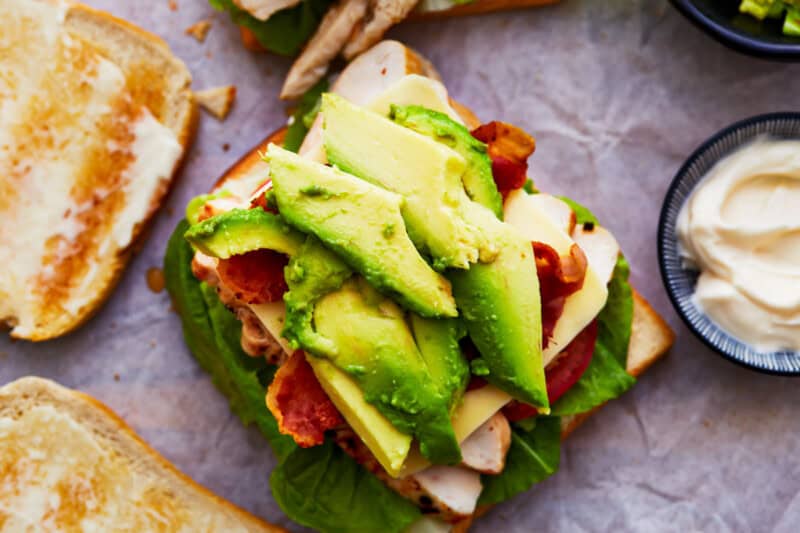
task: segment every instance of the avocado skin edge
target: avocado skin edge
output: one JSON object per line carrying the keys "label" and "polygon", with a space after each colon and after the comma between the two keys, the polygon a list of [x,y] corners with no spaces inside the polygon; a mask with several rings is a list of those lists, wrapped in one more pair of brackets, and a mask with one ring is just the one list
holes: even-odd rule
{"label": "avocado skin edge", "polygon": [[283,221],[280,216],[257,209],[234,209],[190,226],[184,236],[189,243],[206,255],[223,259],[261,249],[268,249],[280,252],[291,256],[297,253],[305,239],[304,235],[296,231]]}

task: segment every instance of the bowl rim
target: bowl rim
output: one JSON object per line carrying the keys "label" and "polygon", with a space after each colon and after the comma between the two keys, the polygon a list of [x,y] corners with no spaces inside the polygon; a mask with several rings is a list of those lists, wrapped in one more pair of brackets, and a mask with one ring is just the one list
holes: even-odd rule
{"label": "bowl rim", "polygon": [[[667,238],[667,220],[669,216],[668,212],[674,201],[679,187],[696,161],[721,140],[732,135],[739,130],[761,123],[779,120],[788,120],[800,123],[800,112],[790,111],[780,111],[753,116],[736,122],[720,130],[697,147],[681,166],[670,183],[664,198],[659,215],[657,237],[657,256],[662,283],[669,299],[676,313],[691,332],[709,348],[729,361],[747,369],[764,374],[791,377],[800,377],[800,370],[781,370],[749,363],[722,349],[711,341],[685,313],[681,307],[677,297],[669,283],[668,272],[665,256],[665,242]],[[735,339],[740,345],[749,346],[745,342]],[[715,327],[722,329],[715,323]]]}
{"label": "bowl rim", "polygon": [[697,7],[693,0],[669,0],[687,19],[710,35],[719,42],[735,50],[748,55],[765,59],[770,59],[780,61],[795,61],[800,60],[800,41],[796,44],[788,43],[770,43],[753,36],[749,36],[736,31],[714,20]]}

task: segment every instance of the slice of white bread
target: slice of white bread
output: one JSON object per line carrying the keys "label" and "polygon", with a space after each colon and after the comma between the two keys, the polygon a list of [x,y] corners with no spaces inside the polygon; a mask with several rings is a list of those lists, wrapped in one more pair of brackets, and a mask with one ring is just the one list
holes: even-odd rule
{"label": "slice of white bread", "polygon": [[0,18],[4,25],[0,37],[0,169],[0,258],[5,266],[0,274],[0,324],[11,326],[13,337],[39,341],[63,335],[86,321],[108,297],[131,257],[133,246],[164,197],[190,143],[197,119],[189,71],[161,39],[110,15],[81,5],[52,0],[0,0]]}
{"label": "slice of white bread", "polygon": [[187,477],[143,441],[113,412],[93,398],[44,379],[28,377],[0,387],[0,532],[35,531],[91,531],[238,532],[282,532],[282,528],[271,525],[223,500]]}

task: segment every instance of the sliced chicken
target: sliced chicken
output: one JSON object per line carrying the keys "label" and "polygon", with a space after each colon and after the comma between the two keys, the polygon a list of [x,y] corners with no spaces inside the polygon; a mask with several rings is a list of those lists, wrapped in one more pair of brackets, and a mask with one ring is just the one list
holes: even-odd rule
{"label": "sliced chicken", "polygon": [[309,89],[326,74],[331,61],[336,57],[350,36],[356,26],[365,17],[368,0],[340,0],[337,4],[330,8],[322,20],[316,32],[290,70],[280,95],[281,99],[293,99],[298,98]]}
{"label": "sliced chicken", "polygon": [[[378,44],[357,58],[345,68],[331,87],[331,91],[358,105],[366,105],[405,76],[411,74],[419,74],[439,80],[439,75],[430,64],[404,45],[396,41],[387,40]],[[322,145],[322,117],[318,116],[309,131],[299,151],[300,155],[319,161],[325,161]]]}
{"label": "sliced chicken", "polygon": [[262,21],[265,21],[278,11],[292,7],[300,3],[300,0],[234,0],[234,3],[241,9],[248,12],[254,17]]}
{"label": "sliced chicken", "polygon": [[368,49],[380,40],[389,28],[404,19],[415,6],[418,0],[372,0],[370,7],[370,17],[352,36],[344,48],[343,53],[344,57],[349,60]]}
{"label": "sliced chicken", "polygon": [[562,200],[552,195],[539,193],[531,196],[530,201],[535,205],[561,228],[568,234],[572,234],[576,225],[576,218],[575,214],[570,206]]}
{"label": "sliced chicken", "polygon": [[589,266],[595,271],[600,279],[607,282],[612,277],[620,251],[620,247],[614,236],[605,228],[588,223],[576,226],[572,234],[573,240],[580,246],[587,258]]}
{"label": "sliced chicken", "polygon": [[482,473],[495,475],[501,473],[505,466],[506,457],[511,441],[511,432],[508,419],[499,411],[461,443],[462,459],[462,465]]}
{"label": "sliced chicken", "polygon": [[443,517],[450,522],[472,515],[475,510],[482,488],[479,472],[459,467],[443,466],[437,466],[431,467],[408,478],[409,481],[415,481],[418,487],[418,501],[423,502],[426,497],[430,499],[435,507],[443,511]]}
{"label": "sliced chicken", "polygon": [[350,427],[335,431],[335,440],[342,450],[394,491],[415,503],[425,514],[432,515],[447,522],[454,523],[472,514],[481,491],[480,474],[476,471],[458,467],[434,466],[412,475],[401,478],[393,478],[387,474],[369,450]]}

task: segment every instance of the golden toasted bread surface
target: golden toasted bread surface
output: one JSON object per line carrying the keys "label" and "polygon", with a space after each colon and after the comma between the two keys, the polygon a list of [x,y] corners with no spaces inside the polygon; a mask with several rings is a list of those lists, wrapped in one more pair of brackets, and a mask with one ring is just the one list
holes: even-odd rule
{"label": "golden toasted bread surface", "polygon": [[[105,14],[81,6],[43,0],[0,0],[0,15],[4,28],[0,35],[0,161],[0,258],[5,266],[0,275],[0,321],[12,326],[12,336],[39,341],[66,333],[87,319],[108,295],[128,259],[131,245],[160,203],[183,156],[190,139],[194,113],[189,74],[161,40]],[[149,82],[159,72],[160,85]]]}
{"label": "golden toasted bread surface", "polygon": [[90,397],[39,378],[25,378],[0,388],[0,504],[0,531],[58,531],[279,532],[283,530],[262,521],[214,495],[185,476],[137,437],[130,428],[107,408]]}

